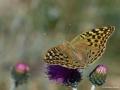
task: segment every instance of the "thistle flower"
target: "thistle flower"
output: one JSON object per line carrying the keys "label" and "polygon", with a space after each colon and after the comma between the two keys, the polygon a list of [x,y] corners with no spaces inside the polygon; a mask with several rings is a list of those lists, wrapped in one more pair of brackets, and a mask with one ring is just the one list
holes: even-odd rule
{"label": "thistle flower", "polygon": [[67,86],[71,86],[72,88],[76,88],[81,79],[81,73],[76,69],[71,69],[67,68],[57,65],[48,65],[47,68],[47,74],[49,79],[55,81],[60,84]]}
{"label": "thistle flower", "polygon": [[[92,88],[95,88],[95,86],[100,86],[104,84],[105,82],[108,70],[106,66],[104,65],[98,65],[89,75],[89,79],[92,84],[93,84]],[[93,90],[95,89],[90,89]]]}
{"label": "thistle flower", "polygon": [[29,72],[30,70],[28,65],[24,63],[19,63],[15,65],[12,70],[11,74],[13,79],[14,79],[15,87],[17,87],[17,86],[26,82],[29,76]]}

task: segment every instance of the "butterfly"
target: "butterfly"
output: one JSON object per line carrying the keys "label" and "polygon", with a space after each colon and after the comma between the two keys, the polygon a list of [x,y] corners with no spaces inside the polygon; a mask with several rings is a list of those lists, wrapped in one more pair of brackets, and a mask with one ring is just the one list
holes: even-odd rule
{"label": "butterfly", "polygon": [[48,50],[44,57],[44,60],[47,64],[52,65],[59,65],[67,68],[74,69],[83,69],[89,65],[93,64],[93,63],[101,57],[105,50],[107,41],[108,41],[108,39],[112,34],[115,29],[115,27],[113,26],[110,26],[106,27],[102,27],[94,29],[91,30],[83,33],[77,36],[72,40],[69,42],[67,41],[61,44],[51,48]]}

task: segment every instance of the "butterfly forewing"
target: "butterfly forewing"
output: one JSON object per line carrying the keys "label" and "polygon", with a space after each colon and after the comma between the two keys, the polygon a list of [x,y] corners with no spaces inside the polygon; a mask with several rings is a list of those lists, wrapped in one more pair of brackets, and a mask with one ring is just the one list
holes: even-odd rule
{"label": "butterfly forewing", "polygon": [[[85,52],[87,52],[87,64],[91,64],[92,63],[99,58],[101,58],[99,57],[103,54],[106,47],[106,44],[108,39],[111,35],[115,29],[113,26],[108,26],[110,27],[105,27],[94,29],[92,29],[92,30],[79,35],[80,36],[75,37],[71,42],[72,45],[77,49],[81,51],[82,49],[83,51],[86,50]],[[87,49],[81,48],[82,45],[85,45]]]}

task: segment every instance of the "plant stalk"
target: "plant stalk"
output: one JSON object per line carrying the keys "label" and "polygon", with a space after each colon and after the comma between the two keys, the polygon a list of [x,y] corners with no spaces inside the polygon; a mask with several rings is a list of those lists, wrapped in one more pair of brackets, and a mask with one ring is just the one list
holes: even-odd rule
{"label": "plant stalk", "polygon": [[91,88],[91,90],[95,90],[95,85],[92,85]]}

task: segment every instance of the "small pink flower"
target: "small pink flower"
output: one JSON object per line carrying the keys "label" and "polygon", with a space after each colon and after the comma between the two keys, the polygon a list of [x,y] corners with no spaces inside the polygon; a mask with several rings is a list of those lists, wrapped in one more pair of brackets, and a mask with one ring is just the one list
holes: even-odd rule
{"label": "small pink flower", "polygon": [[106,74],[108,70],[108,69],[105,65],[99,65],[97,69],[96,67],[96,71],[97,73]]}
{"label": "small pink flower", "polygon": [[30,72],[29,74],[30,69],[28,65],[24,63],[17,63],[13,68],[11,73],[13,80],[14,78],[15,84],[16,87],[21,84],[26,83],[28,78],[29,78],[29,76]]}
{"label": "small pink flower", "polygon": [[30,70],[28,65],[23,63],[18,63],[17,65],[16,63],[15,69],[17,73],[21,73],[22,74],[26,72],[30,72],[28,71]]}

